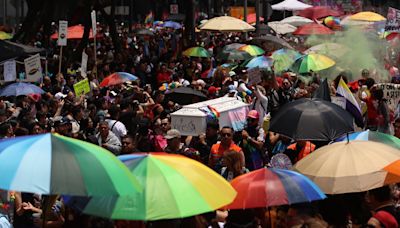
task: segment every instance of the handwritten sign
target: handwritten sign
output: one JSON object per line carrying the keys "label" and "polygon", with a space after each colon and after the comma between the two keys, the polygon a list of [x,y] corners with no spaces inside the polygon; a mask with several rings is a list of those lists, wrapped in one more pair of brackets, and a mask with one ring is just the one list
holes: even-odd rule
{"label": "handwritten sign", "polygon": [[261,78],[261,72],[259,68],[257,67],[253,68],[252,68],[248,70],[247,69],[248,77],[249,81],[248,82],[249,85],[256,85],[262,81]]}
{"label": "handwritten sign", "polygon": [[388,8],[387,19],[385,29],[385,31],[395,32],[399,32],[400,30],[400,10],[390,7]]}
{"label": "handwritten sign", "polygon": [[12,61],[8,61],[4,62],[4,80],[5,82],[14,81],[16,80],[16,64],[15,60],[10,60]]}
{"label": "handwritten sign", "polygon": [[383,90],[384,96],[384,97],[387,101],[387,103],[389,107],[391,110],[395,110],[398,103],[399,103],[400,99],[400,84],[388,83],[381,83],[377,85],[377,86]]}
{"label": "handwritten sign", "polygon": [[60,20],[59,23],[58,35],[58,39],[57,44],[58,42],[58,46],[67,46],[67,41],[68,25],[68,21],[64,21]]}
{"label": "handwritten sign", "polygon": [[40,59],[40,55],[38,54],[37,54],[25,59],[24,58],[25,72],[26,78],[22,81],[36,82],[40,80],[42,76],[42,71]]}
{"label": "handwritten sign", "polygon": [[180,131],[182,135],[190,135],[194,136],[199,135],[203,133],[205,133],[206,127],[206,121],[205,117],[194,117],[189,115],[187,116],[175,115],[171,115],[171,122],[172,128],[176,129]]}
{"label": "handwritten sign", "polygon": [[73,85],[76,96],[80,96],[84,94],[86,94],[90,92],[90,88],[88,79],[85,79]]}

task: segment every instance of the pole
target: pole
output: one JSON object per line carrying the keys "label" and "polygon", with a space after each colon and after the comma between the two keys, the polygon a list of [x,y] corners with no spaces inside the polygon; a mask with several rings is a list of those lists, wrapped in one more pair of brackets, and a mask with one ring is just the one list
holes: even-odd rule
{"label": "pole", "polygon": [[255,6],[256,10],[256,36],[259,36],[260,34],[260,19],[259,21],[260,13],[260,0],[255,0],[256,2]]}
{"label": "pole", "polygon": [[97,49],[96,51],[97,47],[96,40],[96,35],[98,34],[94,35],[94,63],[95,61],[94,66],[94,71],[95,75],[94,73],[96,80],[97,78],[97,74],[98,76],[97,71]]}
{"label": "pole", "polygon": [[[247,5],[248,1],[249,0],[244,0],[244,21],[247,22],[248,8],[247,10],[248,3]],[[248,38],[248,34],[246,31],[245,36],[246,41]]]}
{"label": "pole", "polygon": [[7,12],[7,0],[3,0],[3,25],[6,25],[7,20],[6,22]]}
{"label": "pole", "polygon": [[59,66],[58,73],[61,73],[62,60],[63,52],[63,46],[60,46],[60,50],[59,61]]}

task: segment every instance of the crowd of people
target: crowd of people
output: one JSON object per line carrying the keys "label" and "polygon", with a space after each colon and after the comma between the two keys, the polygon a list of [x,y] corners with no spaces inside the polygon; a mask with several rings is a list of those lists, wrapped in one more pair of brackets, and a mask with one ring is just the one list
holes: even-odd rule
{"label": "crowd of people", "polygon": [[[57,72],[57,59],[49,60],[48,74],[44,75],[39,85],[46,93],[0,98],[0,138],[8,138],[53,132],[99,145],[117,155],[145,152],[163,152],[184,155],[205,164],[229,181],[249,171],[271,166],[270,160],[275,154],[284,153],[293,165],[322,145],[309,141],[296,141],[268,130],[266,126],[282,106],[296,99],[313,97],[321,82],[321,74],[298,75],[295,71],[276,74],[270,69],[262,71],[262,81],[256,85],[249,84],[247,69],[240,66],[232,68],[233,63],[217,58],[224,46],[233,43],[247,42],[243,34],[199,34],[197,43],[211,52],[212,58],[195,58],[180,55],[183,49],[181,31],[172,29],[156,30],[154,36],[123,32],[120,37],[123,48],[116,53],[111,38],[105,35],[97,42],[97,71],[87,72],[91,90],[88,94],[76,97],[73,85],[83,79],[78,62],[65,64],[61,73]],[[348,227],[356,225],[370,227],[398,227],[400,216],[396,202],[400,197],[399,188],[387,186],[364,193],[331,196],[321,202],[265,209],[220,211],[181,220],[140,223],[106,220],[85,215],[63,204],[62,197],[48,199],[53,205],[45,227],[140,227],[145,225],[149,227],[214,227],[222,223],[227,227],[327,227]],[[189,87],[201,91],[210,99],[226,96],[236,98],[249,104],[245,128],[239,132],[228,126],[220,126],[218,119],[208,120],[206,131],[198,136],[185,136],[171,126],[171,114],[183,105],[169,99],[169,93],[176,87]],[[344,70],[330,85],[331,95],[335,96],[338,84],[341,77],[348,84],[363,108],[364,128],[400,136],[400,119],[396,118],[399,114],[385,103],[382,89],[375,86],[376,82],[370,74],[371,69],[360,69],[360,77]],[[39,195],[0,190],[0,227],[10,227],[7,222],[13,223],[15,227],[40,227],[43,198]],[[115,72],[129,72],[140,79],[109,87],[99,87],[100,80]],[[89,69],[93,69],[93,45],[85,50],[89,55]],[[207,76],[211,68],[217,68],[211,78]],[[32,44],[41,43],[40,36]],[[278,48],[266,50],[268,55]],[[52,50],[57,53],[55,45]]]}

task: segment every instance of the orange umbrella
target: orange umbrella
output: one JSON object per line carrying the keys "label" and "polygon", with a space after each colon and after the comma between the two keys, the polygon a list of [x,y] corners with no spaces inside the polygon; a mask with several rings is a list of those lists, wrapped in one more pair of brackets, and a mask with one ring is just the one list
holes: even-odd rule
{"label": "orange umbrella", "polygon": [[310,23],[297,28],[297,30],[292,33],[295,35],[329,35],[334,34],[334,31],[333,31],[325,26],[322,25],[317,23]]}
{"label": "orange umbrella", "polygon": [[311,19],[313,20],[316,19],[324,18],[328,16],[332,16],[337,17],[343,15],[343,13],[339,11],[337,11],[325,6],[313,6],[315,7],[310,7],[305,9],[301,11],[300,12],[298,15],[299,16]]}
{"label": "orange umbrella", "polygon": [[[67,35],[67,39],[81,39],[83,36],[84,30],[84,26],[80,25],[76,25],[74,26],[68,27]],[[51,37],[51,39],[58,39],[58,34],[56,31]],[[92,33],[92,29],[90,29],[89,39],[93,39],[94,38]]]}
{"label": "orange umbrella", "polygon": [[[256,23],[256,18],[257,18],[255,13],[251,13],[253,14],[249,14],[247,17],[247,23],[251,24]],[[259,17],[260,22],[265,20],[264,19],[263,17]],[[243,19],[242,17],[241,19]]]}

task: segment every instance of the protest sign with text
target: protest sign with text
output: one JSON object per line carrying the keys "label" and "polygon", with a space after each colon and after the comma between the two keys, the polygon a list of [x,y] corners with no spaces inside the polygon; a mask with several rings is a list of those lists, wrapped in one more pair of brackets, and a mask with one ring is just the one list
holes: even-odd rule
{"label": "protest sign with text", "polygon": [[385,31],[392,32],[399,32],[400,30],[400,10],[390,7],[388,9],[387,19],[385,29]]}
{"label": "protest sign with text", "polygon": [[37,54],[25,59],[24,60],[26,78],[22,81],[37,82],[41,79],[42,75],[42,69],[41,65],[40,56],[41,55]]}
{"label": "protest sign with text", "polygon": [[88,79],[83,79],[85,80],[80,81],[77,83],[73,85],[76,96],[78,97],[82,95],[86,94],[90,92],[90,88]]}

